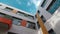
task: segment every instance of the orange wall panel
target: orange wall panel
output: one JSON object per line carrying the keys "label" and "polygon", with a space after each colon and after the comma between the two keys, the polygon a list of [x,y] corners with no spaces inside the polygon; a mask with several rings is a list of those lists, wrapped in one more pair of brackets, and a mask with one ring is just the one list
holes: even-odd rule
{"label": "orange wall panel", "polygon": [[0,17],[0,22],[8,25],[9,27],[10,28],[12,24],[12,20],[2,17]]}
{"label": "orange wall panel", "polygon": [[22,20],[21,22],[21,26],[22,26],[26,27],[27,21],[26,20]]}

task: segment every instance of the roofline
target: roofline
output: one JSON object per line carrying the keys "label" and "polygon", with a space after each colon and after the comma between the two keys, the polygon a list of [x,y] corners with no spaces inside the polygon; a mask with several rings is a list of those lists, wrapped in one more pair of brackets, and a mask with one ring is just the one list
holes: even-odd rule
{"label": "roofline", "polygon": [[34,16],[34,15],[27,12],[14,7],[8,5],[3,3],[0,3],[2,5],[6,5],[4,6],[9,7],[21,12],[25,13],[29,15]]}

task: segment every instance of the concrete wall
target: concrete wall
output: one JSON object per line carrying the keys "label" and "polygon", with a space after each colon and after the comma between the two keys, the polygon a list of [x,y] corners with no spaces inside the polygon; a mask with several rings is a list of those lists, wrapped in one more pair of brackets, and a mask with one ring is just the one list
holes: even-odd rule
{"label": "concrete wall", "polygon": [[44,9],[45,8],[40,7],[39,9],[40,13],[40,15],[43,15],[46,19],[47,20],[52,16],[49,12]]}
{"label": "concrete wall", "polygon": [[49,22],[51,25],[51,26],[55,32],[56,34],[60,34],[60,6],[53,15],[49,20]]}
{"label": "concrete wall", "polygon": [[38,34],[38,31],[36,30],[31,29],[24,27],[20,26],[12,25],[11,30],[10,28],[9,32],[13,32],[19,34]]}
{"label": "concrete wall", "polygon": [[[41,6],[39,9],[40,12],[41,13],[39,14],[44,16],[46,20],[50,19],[52,15],[47,11],[43,8]],[[47,21],[44,25],[46,26],[47,30],[50,30],[51,28],[51,26]]]}

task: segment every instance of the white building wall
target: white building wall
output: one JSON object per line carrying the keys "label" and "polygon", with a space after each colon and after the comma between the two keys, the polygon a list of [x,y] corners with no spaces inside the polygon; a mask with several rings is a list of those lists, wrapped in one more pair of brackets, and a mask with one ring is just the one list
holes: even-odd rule
{"label": "white building wall", "polygon": [[13,24],[10,30],[8,31],[11,32],[19,34],[43,34],[42,30],[41,29],[41,28],[37,30],[30,29],[25,27],[19,26],[17,26]]}
{"label": "white building wall", "polygon": [[[40,12],[41,13],[39,14],[44,16],[46,20],[50,19],[52,15],[47,11],[43,8],[41,6],[39,9]],[[47,21],[44,25],[46,26],[47,30],[50,30],[51,28],[51,26]]]}
{"label": "white building wall", "polygon": [[60,6],[53,15],[48,21],[51,25],[52,29],[54,30],[56,34],[60,34]]}
{"label": "white building wall", "polygon": [[38,34],[38,31],[36,30],[31,29],[24,27],[20,26],[12,25],[11,30],[10,28],[9,32],[13,32],[19,34]]}
{"label": "white building wall", "polygon": [[40,15],[43,15],[46,19],[47,20],[52,16],[49,12],[44,9],[45,8],[40,7],[39,9],[40,13]]}
{"label": "white building wall", "polygon": [[[8,31],[20,34],[39,34],[40,33],[41,34],[42,33],[40,28],[39,32],[38,30],[35,30],[24,27],[20,26],[12,25],[11,29]],[[35,22],[35,20],[30,19],[22,16],[16,15],[18,14],[13,14],[13,13],[2,10],[1,9],[3,9],[7,6],[3,4],[3,6],[0,6],[0,9],[1,7],[0,12],[2,13],[7,14],[13,16],[20,18],[33,22]],[[2,8],[2,7],[3,7],[4,8]],[[3,12],[3,11],[4,11],[5,12]]]}

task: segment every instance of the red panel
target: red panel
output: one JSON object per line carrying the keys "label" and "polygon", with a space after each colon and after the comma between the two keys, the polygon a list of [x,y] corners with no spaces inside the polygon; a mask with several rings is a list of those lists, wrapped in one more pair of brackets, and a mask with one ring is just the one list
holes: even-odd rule
{"label": "red panel", "polygon": [[3,18],[5,17],[0,17],[0,22],[1,22],[8,25],[9,27],[10,28],[12,24],[12,20],[11,19]]}
{"label": "red panel", "polygon": [[27,27],[26,26],[27,23],[26,20],[22,20],[21,22],[21,26]]}

